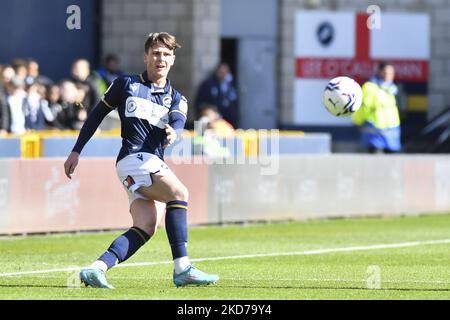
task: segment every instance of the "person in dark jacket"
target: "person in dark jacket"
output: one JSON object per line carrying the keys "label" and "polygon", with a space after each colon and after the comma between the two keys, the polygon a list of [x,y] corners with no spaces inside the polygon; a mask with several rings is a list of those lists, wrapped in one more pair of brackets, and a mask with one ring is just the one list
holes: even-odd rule
{"label": "person in dark jacket", "polygon": [[82,103],[85,110],[89,113],[98,102],[100,101],[101,97],[99,90],[98,84],[93,75],[91,75],[90,66],[89,62],[84,59],[78,59],[73,63],[72,68],[72,76],[71,80],[74,82],[77,87],[81,88],[85,91],[85,95]]}
{"label": "person in dark jacket", "polygon": [[195,104],[197,113],[202,109],[204,105],[213,105],[217,106],[219,112],[225,120],[232,124],[235,128],[239,126],[239,118],[238,97],[236,89],[233,82],[233,77],[230,71],[228,64],[224,63],[220,63],[211,76],[208,77],[200,86],[197,93]]}

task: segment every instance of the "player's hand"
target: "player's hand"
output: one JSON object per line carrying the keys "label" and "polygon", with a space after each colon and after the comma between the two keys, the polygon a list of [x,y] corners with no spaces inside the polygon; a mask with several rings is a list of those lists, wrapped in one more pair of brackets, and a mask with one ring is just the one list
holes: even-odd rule
{"label": "player's hand", "polygon": [[168,124],[166,124],[165,127],[165,131],[167,136],[166,138],[166,142],[164,146],[164,148],[165,148],[170,145],[174,143],[177,137],[177,135],[174,129]]}
{"label": "player's hand", "polygon": [[75,152],[71,152],[64,164],[64,168],[66,176],[70,179],[71,179],[71,175],[73,174],[75,169],[78,164],[79,158],[79,153]]}

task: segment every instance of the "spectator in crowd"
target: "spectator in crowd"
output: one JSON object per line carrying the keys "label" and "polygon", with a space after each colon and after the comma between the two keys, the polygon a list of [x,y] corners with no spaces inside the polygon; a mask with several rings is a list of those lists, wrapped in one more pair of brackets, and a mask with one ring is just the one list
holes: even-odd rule
{"label": "spectator in crowd", "polygon": [[11,81],[15,74],[14,70],[11,66],[5,65],[0,67],[0,135],[4,135],[8,132],[9,128],[10,118],[9,107],[7,103],[7,99],[6,84]]}
{"label": "spectator in crowd", "polygon": [[[77,89],[77,95],[76,99],[77,103],[83,104],[83,103],[86,99],[86,95],[89,93],[84,89],[86,89],[84,85],[75,83],[75,85]],[[85,108],[86,108],[84,105],[82,106]]]}
{"label": "spectator in crowd", "polygon": [[63,108],[61,104],[61,90],[59,85],[53,84],[47,88],[46,94],[46,98],[48,102],[49,108],[53,116],[53,121],[47,124],[53,129],[61,129],[59,130],[65,129],[64,121],[65,119],[63,111]]}
{"label": "spectator in crowd", "polygon": [[225,63],[220,63],[211,76],[208,77],[200,86],[198,90],[195,103],[196,111],[199,112],[204,104],[211,104],[217,106],[218,110],[225,120],[232,124],[233,127],[238,127],[239,121],[238,98],[237,91],[233,83],[233,78],[229,66]]}
{"label": "spectator in crowd", "polygon": [[91,73],[90,69],[90,65],[88,61],[84,59],[78,59],[73,63],[71,73],[72,78],[71,79],[75,84],[84,90],[85,94],[83,101],[81,101],[86,111],[89,113],[92,108],[99,102],[101,97],[97,82],[94,77]]}
{"label": "spectator in crowd", "polygon": [[42,130],[46,129],[46,123],[52,123],[54,119],[53,115],[48,106],[48,102],[45,98],[45,87],[37,83],[32,83],[34,84],[29,85],[27,91],[27,95],[25,99],[24,104],[25,125],[27,130]]}
{"label": "spectator in crowd", "polygon": [[[5,135],[7,132],[7,110],[6,93],[0,76],[0,136]],[[3,74],[4,66],[0,64],[0,75],[2,75]]]}
{"label": "spectator in crowd", "polygon": [[361,108],[353,116],[353,123],[360,127],[361,137],[361,141],[364,147],[366,147],[369,153],[389,153],[401,151],[400,128],[400,118],[396,98],[398,91],[398,87],[394,84],[395,72],[394,66],[388,62],[379,63],[378,73],[362,86],[363,94],[363,100]]}
{"label": "spectator in crowd", "polygon": [[120,64],[120,60],[115,54],[110,54],[105,57],[103,66],[97,69],[94,73],[98,81],[99,85],[99,90],[102,95],[116,78],[125,74],[119,68]]}
{"label": "spectator in crowd", "polygon": [[217,109],[214,105],[204,105],[200,112],[200,117],[195,124],[195,129],[197,134],[193,141],[194,149],[194,154],[201,154],[210,157],[226,157],[230,155],[230,151],[226,147],[222,145],[221,140],[231,136],[234,134],[234,128],[230,123],[223,119]]}
{"label": "spectator in crowd", "polygon": [[8,130],[9,120],[9,115],[8,106],[6,98],[6,95],[0,93],[0,136],[6,135]]}
{"label": "spectator in crowd", "polygon": [[0,87],[3,87],[4,90],[6,83],[10,82],[15,76],[15,71],[13,67],[9,65],[4,65],[1,71],[0,82]]}
{"label": "spectator in crowd", "polygon": [[228,121],[224,120],[218,111],[217,107],[213,105],[204,105],[200,111],[200,115],[199,122],[205,125],[207,130],[211,130],[215,135],[225,137],[234,135],[234,129],[232,125]]}
{"label": "spectator in crowd", "polygon": [[49,78],[40,74],[39,71],[39,65],[37,61],[32,59],[31,59],[27,61],[27,73],[26,84],[29,85],[36,83],[46,87],[52,85],[53,81]]}
{"label": "spectator in crowd", "polygon": [[16,75],[13,79],[6,84],[6,99],[8,107],[7,110],[8,114],[7,118],[7,122],[8,131],[14,134],[22,134],[26,132],[25,121],[24,107],[25,105],[26,93],[24,89],[25,87],[25,83],[23,79]]}
{"label": "spectator in crowd", "polygon": [[21,59],[14,59],[12,63],[12,66],[14,70],[16,76],[23,80],[25,83],[26,77],[27,79],[28,73],[27,63],[25,60]]}
{"label": "spectator in crowd", "polygon": [[84,97],[80,95],[80,91],[75,84],[71,81],[66,80],[61,83],[60,87],[61,93],[61,103],[62,109],[61,114],[58,118],[66,129],[76,130],[80,130],[85,121],[87,117],[87,111],[83,107],[80,98]]}

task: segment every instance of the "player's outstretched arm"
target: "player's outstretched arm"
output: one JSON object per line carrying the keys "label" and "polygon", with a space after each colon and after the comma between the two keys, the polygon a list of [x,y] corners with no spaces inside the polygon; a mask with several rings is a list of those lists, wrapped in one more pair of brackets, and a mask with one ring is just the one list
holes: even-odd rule
{"label": "player's outstretched arm", "polygon": [[105,104],[104,102],[100,101],[94,109],[92,110],[80,131],[77,141],[71,153],[68,157],[64,164],[64,168],[66,176],[70,179],[78,163],[79,156],[81,152],[85,145],[93,135],[96,131],[98,127],[106,116],[112,109]]}
{"label": "player's outstretched arm", "polygon": [[79,157],[79,153],[72,151],[66,160],[64,164],[64,168],[66,176],[70,179],[71,179],[71,176],[75,170],[76,166],[78,165]]}

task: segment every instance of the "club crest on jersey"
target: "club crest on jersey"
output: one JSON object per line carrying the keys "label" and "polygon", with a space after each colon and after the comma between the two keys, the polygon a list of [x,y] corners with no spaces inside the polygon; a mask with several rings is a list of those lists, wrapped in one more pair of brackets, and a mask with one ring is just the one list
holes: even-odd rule
{"label": "club crest on jersey", "polygon": [[130,99],[128,100],[127,101],[126,106],[127,112],[131,113],[135,111],[137,108],[137,104],[134,100]]}
{"label": "club crest on jersey", "polygon": [[166,95],[163,99],[163,105],[168,108],[170,108],[172,103],[172,97],[170,95]]}

